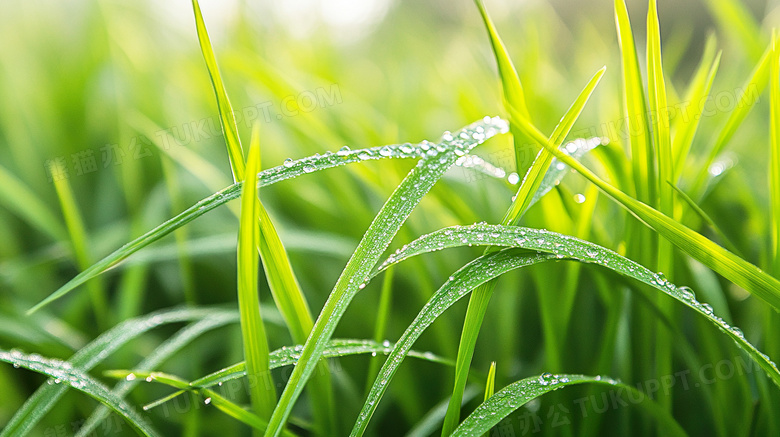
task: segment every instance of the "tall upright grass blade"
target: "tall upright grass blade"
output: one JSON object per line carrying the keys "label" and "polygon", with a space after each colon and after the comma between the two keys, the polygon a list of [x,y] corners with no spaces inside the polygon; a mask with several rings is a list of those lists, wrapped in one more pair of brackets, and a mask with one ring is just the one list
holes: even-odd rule
{"label": "tall upright grass blade", "polygon": [[761,33],[760,24],[752,17],[751,12],[745,5],[738,1],[734,0],[708,0],[704,2],[708,8],[710,12],[715,18],[718,24],[725,33],[738,42],[743,53],[747,53],[752,62],[760,58],[763,44],[760,37]]}
{"label": "tall upright grass blade", "polygon": [[[511,384],[498,392],[475,409],[458,427],[453,433],[454,436],[469,436],[476,437],[484,434],[506,417],[525,404],[545,394],[567,386],[587,383],[592,384],[606,385],[630,392],[632,396],[647,400],[648,398],[635,388],[606,377],[563,374],[557,375],[547,373],[537,377],[530,377]],[[687,436],[685,432],[671,415],[659,408],[653,401],[640,403],[647,412],[657,418],[658,422],[663,425],[665,435],[674,436]]]}
{"label": "tall upright grass blade", "polygon": [[776,33],[773,29],[772,38],[772,54],[770,64],[770,132],[769,179],[771,214],[771,247],[770,260],[774,275],[780,274],[780,51],[777,46],[776,39]]}
{"label": "tall upright grass blade", "polygon": [[[68,361],[73,368],[86,373],[104,360],[129,341],[150,330],[168,324],[185,322],[213,317],[218,319],[225,317],[235,316],[235,312],[212,308],[178,308],[174,309],[157,311],[140,317],[124,321],[104,333],[74,354]],[[27,434],[56,403],[64,394],[68,387],[61,384],[43,384],[22,406],[9,421],[0,433],[0,437],[21,436]]]}
{"label": "tall upright grass blade", "polygon": [[245,166],[243,153],[237,129],[234,113],[225,89],[202,15],[199,5],[198,0],[192,0],[198,38],[202,53],[209,73],[216,97],[222,130],[228,151],[233,177],[236,182],[244,179]]}
{"label": "tall upright grass blade", "polygon": [[[502,85],[504,106],[515,108],[530,119],[523,88],[516,70],[508,54],[507,50],[485,8],[482,0],[474,0],[477,6],[489,35],[490,41],[497,63],[500,80]],[[532,157],[537,155],[540,150],[533,147],[527,140],[523,134],[510,123],[510,129],[512,133],[515,155],[516,172],[522,178],[527,172],[532,162]]]}
{"label": "tall upright grass blade", "polygon": [[622,77],[624,96],[624,111],[628,128],[632,167],[635,187],[638,199],[647,203],[655,202],[657,188],[653,183],[655,179],[655,162],[653,146],[650,131],[650,125],[647,115],[647,109],[635,44],[625,2],[624,0],[614,0],[615,16],[621,55],[623,73]]}
{"label": "tall upright grass blade", "polygon": [[8,351],[0,349],[0,360],[11,364],[15,367],[21,367],[50,377],[46,384],[59,385],[66,385],[86,394],[105,405],[125,420],[137,434],[150,437],[158,435],[138,412],[137,412],[122,399],[116,396],[105,386],[68,362],[42,357],[36,354],[24,354],[16,350]]}
{"label": "tall upright grass blade", "polygon": [[[58,299],[85,282],[103,273],[121,262],[131,255],[204,214],[240,196],[242,182],[240,181],[203,199],[184,211],[139,237],[129,242],[80,273],[30,309],[29,314]],[[262,171],[258,176],[258,186],[262,187],[299,176],[356,162],[393,158],[423,158],[430,155],[433,144],[427,141],[415,144],[406,143],[351,150],[343,148],[336,153],[319,154],[293,161],[288,161],[282,165]],[[473,123],[475,130],[478,126],[486,132],[492,121]],[[480,142],[488,139],[487,134]]]}
{"label": "tall upright grass blade", "polygon": [[[458,352],[453,392],[442,430],[442,436],[449,435],[459,422],[461,401],[480,328],[495,286],[492,281],[477,289],[470,297],[461,335]],[[553,159],[552,155],[542,150],[538,156],[524,178],[518,191],[502,221],[506,225],[516,224],[535,198],[545,178]],[[581,113],[589,98],[602,77],[606,67],[596,72],[554,129],[552,137],[557,148],[563,142]],[[509,59],[498,62],[512,63]],[[501,57],[500,53],[496,53],[497,58]],[[515,110],[510,106],[510,111]]]}
{"label": "tall upright grass blade", "polygon": [[[76,263],[79,269],[87,269],[91,263],[90,247],[85,227],[71,188],[67,178],[55,178],[54,183],[70,238]],[[109,305],[102,286],[98,283],[93,281],[88,286],[88,292],[92,301],[93,309],[99,327],[104,328],[108,326]],[[52,169],[52,174],[60,174],[65,169]]]}
{"label": "tall upright grass blade", "polygon": [[604,181],[580,163],[554,148],[538,129],[523,120],[523,128],[537,141],[553,152],[558,159],[570,166],[653,230],[690,256],[767,303],[776,311],[780,311],[780,281],[764,272],[754,265],[716,244],[702,235],[630,196]]}
{"label": "tall upright grass blade", "polygon": [[454,134],[446,133],[437,145],[428,145],[428,151],[396,189],[375,217],[335,285],[324,306],[305,345],[299,361],[288,381],[269,423],[267,435],[278,435],[294,404],[311,374],[338,322],[355,294],[364,287],[374,266],[413,209],[444,173],[453,166],[458,157],[464,155],[477,145],[496,134],[506,132],[509,127],[499,118],[486,118],[483,122],[469,126]]}
{"label": "tall upright grass blade", "polygon": [[260,236],[258,217],[259,213],[256,178],[260,168],[260,151],[258,130],[255,129],[247,159],[246,174],[241,195],[241,210],[237,252],[238,274],[238,299],[244,355],[250,380],[250,395],[253,411],[261,418],[268,419],[276,403],[276,394],[269,368],[269,348],[261,315],[258,288],[258,256],[257,247]]}

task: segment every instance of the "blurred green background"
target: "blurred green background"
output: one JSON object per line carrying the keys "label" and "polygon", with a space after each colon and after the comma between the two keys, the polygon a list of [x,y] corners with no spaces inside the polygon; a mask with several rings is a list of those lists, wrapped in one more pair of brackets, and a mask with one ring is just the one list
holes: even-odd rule
{"label": "blurred green background", "polygon": [[[84,288],[28,318],[24,312],[80,271],[66,232],[53,178],[69,179],[89,238],[91,263],[204,197],[232,183],[210,81],[198,46],[191,4],[186,1],[1,1],[0,6],[0,253],[0,345],[64,359],[108,327],[135,316],[182,304],[235,306],[237,220],[226,207],[210,213],[104,275],[98,285],[110,296],[110,321],[96,321]],[[503,115],[494,57],[477,10],[471,1],[309,0],[266,2],[204,0],[201,6],[245,145],[253,122],[260,121],[263,167],[345,146],[355,148],[431,139],[488,115]],[[561,289],[563,263],[508,274],[499,284],[477,347],[474,370],[486,373],[490,361],[498,361],[497,386],[544,371],[611,375],[633,384],[655,376],[645,361],[650,345],[637,344],[636,325],[654,311],[647,290],[596,268],[581,269],[575,308],[558,341],[560,368],[550,368],[537,295]],[[611,1],[504,1],[486,2],[521,76],[533,121],[548,134],[590,76],[604,64],[609,70],[573,131],[610,139],[584,162],[618,184],[627,169],[624,138],[610,126],[621,123],[620,62]],[[260,196],[282,235],[302,287],[316,314],[374,214],[414,163],[398,160],[364,163],[302,177],[261,190]],[[690,188],[720,128],[737,103],[735,96],[769,42],[771,30],[780,17],[778,1],[661,0],[659,10],[670,103],[678,104],[700,59],[707,36],[713,32],[724,55],[711,93],[720,97],[703,120],[680,188]],[[695,199],[750,262],[766,267],[769,254],[767,202],[768,96],[756,92],[753,109]],[[391,249],[444,225],[499,222],[514,193],[511,184],[455,167],[423,202],[393,243]],[[730,377],[704,388],[675,392],[674,415],[692,435],[759,430],[771,419],[753,409],[768,402],[762,374]],[[614,250],[625,251],[625,225],[633,219],[608,199],[596,199],[589,229],[577,229],[585,211],[574,195],[597,196],[578,175],[573,174],[527,214],[523,224],[582,236]],[[412,360],[403,366],[372,423],[371,432],[388,436],[406,432],[451,391],[452,369]],[[387,338],[395,341],[434,290],[459,266],[481,253],[479,248],[465,248],[423,256],[397,267]],[[681,255],[672,280],[690,286],[771,355],[780,349],[764,329],[765,305]],[[204,335],[166,363],[162,370],[193,378],[241,360],[241,340],[237,324]],[[671,322],[695,349],[696,361],[676,348],[674,369],[701,369],[701,365],[740,356],[732,344],[687,311],[678,311]],[[342,358],[335,373],[341,430],[348,430],[361,405],[370,357]],[[215,411],[203,408],[183,414],[146,413],[166,436],[180,433],[199,414],[201,435],[244,433],[247,429]],[[375,281],[356,298],[334,336],[365,339],[373,331],[381,281]],[[441,317],[415,347],[454,359],[466,301]],[[5,422],[44,378],[0,365],[0,424]],[[96,403],[71,392],[40,425],[39,434],[50,433],[87,416]],[[531,405],[549,434],[587,434],[584,415],[572,401],[591,392],[574,388],[565,398],[572,424],[558,428],[547,414],[554,402]],[[98,369],[129,368],[175,330],[166,327],[131,343]],[[593,427],[607,434],[621,435],[634,428],[636,408],[610,409]],[[511,172],[514,163],[509,135],[493,139],[475,153]],[[628,2],[638,46],[643,54],[646,3]],[[131,401],[139,406],[167,392],[148,383],[132,392]],[[273,348],[291,344],[284,327],[271,325],[268,334]],[[692,214],[686,224],[715,239],[713,231]],[[512,416],[515,435],[522,435],[521,410]],[[65,173],[47,173],[47,164],[59,161]],[[262,302],[272,305],[264,280]],[[729,13],[729,4],[746,15]]]}

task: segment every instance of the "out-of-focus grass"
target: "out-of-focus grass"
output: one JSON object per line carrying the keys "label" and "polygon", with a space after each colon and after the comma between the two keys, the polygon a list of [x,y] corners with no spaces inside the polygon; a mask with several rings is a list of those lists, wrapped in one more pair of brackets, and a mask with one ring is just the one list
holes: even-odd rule
{"label": "out-of-focus grass", "polygon": [[[0,347],[65,359],[104,329],[95,319],[89,294],[80,289],[29,317],[23,313],[84,268],[71,246],[53,178],[46,170],[51,160],[64,165],[73,195],[72,209],[80,212],[91,261],[100,258],[232,180],[208,72],[204,68],[189,2],[153,3],[114,0],[97,2],[5,2],[0,17],[0,295]],[[502,89],[480,14],[471,2],[394,2],[369,25],[335,20],[336,6],[326,4],[291,13],[286,5],[203,2],[202,6],[235,114],[238,136],[248,141],[251,124],[260,122],[265,168],[314,153],[430,139],[481,117],[502,113]],[[546,371],[611,376],[645,392],[658,383],[674,381],[667,408],[690,435],[770,435],[777,432],[777,389],[722,334],[687,310],[667,312],[646,287],[623,280],[603,270],[560,263],[514,271],[500,279],[485,314],[471,368],[485,370],[496,360],[495,389]],[[688,164],[674,167],[672,182],[693,200],[746,260],[776,275],[776,213],[769,181],[776,183],[776,141],[770,142],[770,81],[777,57],[762,58],[778,14],[757,15],[761,5],[712,0],[704,2],[659,2],[660,41],[671,126],[672,157]],[[611,2],[486,2],[517,70],[531,117],[542,132],[551,132],[588,76],[605,64],[609,69],[568,138],[602,136],[611,139],[582,161],[623,192],[642,195],[624,116],[620,52]],[[376,212],[414,164],[406,160],[382,160],[319,173],[263,188],[263,204],[276,225],[302,289],[315,316]],[[239,221],[226,209],[218,209],[189,224],[178,249],[189,254],[189,268],[182,269],[177,256],[114,269],[103,277],[110,323],[183,303],[235,305],[236,260],[212,239],[196,252],[186,249],[202,238],[237,233]],[[397,339],[430,296],[456,269],[481,254],[479,248],[462,248],[408,260],[394,269],[392,280],[372,282],[357,295],[336,329],[336,337]],[[657,245],[638,244],[644,226],[573,173],[524,215],[521,224],[581,236],[655,267]],[[455,167],[426,196],[390,245],[393,249],[423,234],[450,225],[500,221],[518,187]],[[599,409],[607,390],[574,386],[522,408],[505,421],[521,436],[524,418],[540,417],[539,429],[551,435],[653,433],[637,407]],[[691,286],[698,296],[772,358],[778,360],[777,315],[764,303],[675,249],[670,255],[670,281]],[[453,370],[435,363],[410,362],[401,367],[373,417],[367,432],[397,434],[410,430],[452,393]],[[243,359],[239,326],[232,324],[207,333],[158,365],[159,369],[192,380]],[[145,412],[162,434],[239,434],[248,428],[215,409],[183,399]],[[364,383],[377,371],[376,356],[339,357],[330,363],[339,435],[348,433],[364,402]],[[414,347],[455,359],[466,304],[461,302],[437,319]],[[0,426],[6,422],[43,380],[38,375],[0,365]],[[106,369],[132,368],[176,330],[163,326],[123,346],[89,373],[98,379]],[[75,393],[67,393],[34,429],[32,436],[71,427],[100,404]],[[723,245],[728,243],[687,202],[677,198],[671,215],[686,226]],[[512,172],[516,158],[511,137],[501,135],[475,152]],[[645,2],[628,2],[639,58],[643,60]],[[140,384],[126,398],[135,407],[168,393],[155,384]],[[266,325],[271,350],[298,342],[281,323]],[[311,429],[310,409],[300,401],[288,430]],[[259,283],[261,307],[273,308],[271,293],[262,277]],[[677,10],[698,7],[695,31],[686,30],[689,16]],[[664,331],[674,340],[658,352],[653,336]],[[463,407],[463,419],[482,401],[472,394]],[[230,401],[248,405],[248,392],[239,390]],[[667,371],[656,373],[656,354],[663,354]],[[291,373],[274,370],[279,389]],[[654,179],[640,186],[672,192],[668,184],[653,186]],[[472,370],[472,383],[484,384],[486,378]],[[647,64],[638,62],[638,73],[647,78]],[[703,50],[710,30],[716,40]],[[695,123],[696,135],[681,135]],[[558,310],[570,314],[565,321],[557,319]],[[220,173],[207,175],[205,162]],[[172,236],[157,245],[176,244]],[[187,426],[193,414],[202,419]]]}

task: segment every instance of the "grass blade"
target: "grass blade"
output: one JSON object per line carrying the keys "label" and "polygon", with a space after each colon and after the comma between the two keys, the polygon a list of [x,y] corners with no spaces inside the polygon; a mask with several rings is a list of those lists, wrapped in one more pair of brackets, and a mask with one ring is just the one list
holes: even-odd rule
{"label": "grass blade", "polygon": [[647,205],[629,196],[601,179],[577,161],[562,153],[550,145],[542,133],[524,120],[524,129],[539,142],[554,153],[557,158],[571,167],[616,201],[649,227],[668,240],[681,250],[708,267],[767,303],[776,311],[780,311],[780,281],[764,272],[754,265],[730,252],[698,233]]}
{"label": "grass blade", "polygon": [[[144,316],[122,322],[104,333],[73,355],[68,361],[73,368],[86,373],[104,360],[129,341],[150,330],[167,324],[184,322],[214,317],[219,318],[231,316],[235,317],[235,312],[226,310],[210,308],[177,308],[177,309],[157,311]],[[0,433],[0,437],[19,436],[28,434],[45,414],[51,409],[67,390],[67,386],[58,384],[43,384],[23,405],[15,414]]]}
{"label": "grass blade", "polygon": [[780,51],[777,47],[775,31],[772,32],[772,53],[770,67],[770,109],[770,162],[769,166],[771,210],[771,253],[770,260],[773,274],[780,274],[780,219],[780,84],[777,79],[780,75]]}
{"label": "grass blade", "polygon": [[473,225],[446,228],[421,237],[405,246],[387,259],[380,267],[379,271],[391,265],[413,256],[452,247],[459,247],[465,245],[487,245],[517,247],[528,250],[544,252],[558,259],[569,258],[584,262],[597,264],[650,286],[677,300],[703,316],[727,335],[757,363],[780,388],[780,372],[774,362],[745,339],[741,331],[714,314],[711,306],[698,302],[691,290],[686,287],[678,287],[666,280],[662,273],[655,273],[635,262],[601,246],[572,237],[544,230],[496,225]]}
{"label": "grass blade", "polygon": [[[30,309],[29,314],[62,297],[80,285],[114,267],[131,255],[204,214],[239,197],[242,183],[238,182],[203,199],[179,214],[123,246],[80,273]],[[312,156],[293,161],[289,161],[282,165],[262,171],[258,176],[258,187],[268,186],[278,182],[318,171],[358,162],[391,158],[424,158],[431,152],[432,143],[425,141],[416,144],[406,143],[351,150],[343,149],[338,152]],[[491,122],[484,122],[481,127],[486,133]],[[480,142],[488,139],[487,134]]]}
{"label": "grass blade", "polygon": [[56,241],[67,239],[67,232],[53,212],[22,182],[6,169],[0,165],[0,199],[7,210],[13,211],[32,226],[36,228]]}
{"label": "grass blade", "polygon": [[369,274],[381,255],[419,201],[448,169],[453,166],[458,157],[466,154],[474,147],[497,133],[507,132],[508,126],[498,118],[486,118],[482,123],[474,124],[454,134],[446,133],[439,144],[430,147],[426,155],[396,189],[376,216],[346,266],[324,306],[305,345],[298,364],[291,375],[269,423],[267,435],[278,435],[306,381],[310,376],[337,324],[354,295],[365,286]]}
{"label": "grass blade", "polygon": [[250,381],[250,394],[253,411],[261,418],[267,419],[273,410],[276,400],[275,388],[271,379],[268,360],[269,349],[260,310],[258,287],[258,256],[257,247],[260,237],[258,218],[259,212],[256,181],[260,166],[260,150],[258,132],[256,128],[251,142],[247,164],[247,171],[241,194],[241,210],[237,252],[238,274],[238,298],[244,354]]}
{"label": "grass blade", "polygon": [[125,401],[111,393],[108,387],[97,381],[82,371],[73,367],[70,363],[54,359],[48,359],[35,354],[26,355],[18,351],[12,351],[0,350],[0,360],[12,364],[16,367],[20,367],[51,377],[48,383],[57,385],[61,384],[66,385],[84,393],[100,402],[122,417],[139,435],[148,436],[158,435],[145,421],[143,417],[130,407]]}
{"label": "grass blade", "polygon": [[199,5],[198,0],[192,0],[198,38],[200,46],[211,80],[216,96],[220,122],[228,151],[233,177],[236,182],[244,179],[244,173],[245,169],[244,158],[233,110],[226,92],[209,38]]}
{"label": "grass blade", "polygon": [[[479,436],[484,434],[506,417],[523,405],[545,394],[566,386],[587,383],[605,385],[628,391],[644,400],[648,398],[633,387],[608,378],[598,376],[594,377],[581,375],[555,375],[547,373],[540,376],[527,378],[509,385],[484,402],[462,422],[454,432],[453,436]],[[665,435],[686,436],[685,432],[669,414],[657,407],[655,402],[642,402],[642,405],[664,425]]]}

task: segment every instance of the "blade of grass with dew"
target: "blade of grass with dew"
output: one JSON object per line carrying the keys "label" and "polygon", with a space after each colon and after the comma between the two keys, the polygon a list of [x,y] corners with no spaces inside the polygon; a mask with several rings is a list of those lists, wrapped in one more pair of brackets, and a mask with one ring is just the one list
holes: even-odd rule
{"label": "blade of grass with dew", "polygon": [[715,76],[720,64],[721,52],[715,54],[716,42],[714,35],[710,35],[706,43],[702,58],[685,95],[681,112],[675,119],[673,123],[674,136],[672,142],[673,161],[675,165],[672,183],[677,183],[682,173],[704,110],[704,105],[692,106],[692,102],[703,102],[710,93]]}
{"label": "blade of grass with dew", "polygon": [[[501,39],[481,0],[474,1],[483,19],[497,63],[498,71],[502,86],[505,106],[512,106],[529,118],[530,118],[522,85],[516,70]],[[510,129],[512,134],[515,154],[516,172],[521,178],[526,174],[532,163],[532,157],[537,155],[540,150],[535,150],[520,131],[516,130],[510,122]]]}
{"label": "blade of grass with dew", "polygon": [[260,235],[258,218],[259,214],[256,179],[260,168],[260,151],[258,131],[256,129],[252,138],[246,168],[246,177],[242,186],[240,224],[239,229],[237,255],[238,275],[238,303],[241,321],[241,327],[244,355],[250,380],[255,383],[249,385],[252,409],[259,418],[268,419],[276,403],[276,394],[268,365],[269,349],[260,310],[258,286],[258,258],[257,246]]}
{"label": "blade of grass with dew", "polygon": [[[150,370],[157,367],[199,336],[207,332],[231,323],[238,322],[238,313],[225,313],[207,318],[193,323],[183,328],[147,355],[135,368],[142,370]],[[110,411],[107,407],[100,407],[93,412],[79,429],[74,437],[86,437],[109,415]],[[129,380],[125,379],[112,388],[112,393],[119,398],[124,398],[138,383],[137,379]]]}
{"label": "blade of grass with dew", "polygon": [[571,167],[630,212],[642,222],[690,256],[767,303],[776,311],[780,311],[780,281],[764,272],[754,265],[728,251],[700,234],[630,196],[601,179],[583,165],[554,148],[538,129],[521,119],[524,128],[535,140],[554,153],[556,157]]}
{"label": "blade of grass with dew", "polygon": [[[496,284],[491,282],[482,287],[470,296],[462,331],[458,351],[453,394],[450,400],[450,406],[442,430],[442,435],[446,436],[456,427],[460,417],[460,409],[462,394],[465,387],[479,331],[493,291]],[[501,224],[515,224],[531,204],[543,181],[553,159],[551,154],[542,152],[537,157],[523,181],[513,201],[503,219]],[[556,147],[563,142],[584,108],[589,98],[602,77],[606,67],[602,67],[591,79],[575,100],[556,127],[553,133],[556,143]],[[498,62],[512,63],[510,59]],[[503,56],[497,51],[496,57]]]}
{"label": "blade of grass with dew", "polygon": [[121,417],[140,435],[151,437],[158,435],[146,422],[144,418],[122,399],[112,394],[109,388],[67,362],[59,360],[46,358],[36,354],[27,355],[15,350],[9,351],[0,349],[0,360],[11,364],[17,368],[21,367],[52,378],[47,381],[48,384],[61,385],[66,385],[84,393],[105,405]]}
{"label": "blade of grass with dew", "polygon": [[[624,0],[614,0],[616,26],[621,53],[623,92],[624,90],[624,113],[626,118],[627,130],[630,134],[629,138],[633,176],[637,198],[644,202],[655,202],[657,189],[652,182],[656,180],[655,175],[655,160],[650,131],[650,123],[647,116],[647,109],[634,39],[632,33],[632,29]],[[530,122],[529,117],[524,119]]]}
{"label": "blade of grass with dew", "polygon": [[693,293],[686,287],[678,287],[666,280],[663,274],[653,272],[639,264],[610,250],[590,242],[573,237],[544,230],[496,225],[470,225],[449,227],[423,236],[408,244],[392,255],[380,266],[379,271],[410,257],[451,247],[459,247],[465,245],[485,245],[518,247],[523,249],[538,251],[553,255],[559,259],[570,258],[584,262],[597,264],[650,286],[662,292],[701,314],[727,335],[759,365],[780,388],[780,372],[774,362],[745,339],[741,331],[714,314],[711,306],[697,301]]}
{"label": "blade of grass with dew", "polygon": [[[177,308],[175,309],[157,311],[144,316],[124,321],[102,334],[72,356],[68,361],[74,368],[82,372],[87,372],[96,366],[129,341],[152,329],[168,324],[185,322],[213,317],[218,318],[230,316],[235,317],[236,311],[212,308]],[[0,437],[21,436],[26,435],[58,401],[67,390],[67,386],[54,384],[43,384],[22,406],[14,415],[0,432]]]}
{"label": "blade of grass with dew", "polygon": [[[647,35],[646,58],[648,74],[648,86],[649,108],[652,114],[652,138],[657,157],[657,177],[655,182],[659,200],[658,205],[659,211],[669,216],[674,216],[674,192],[667,182],[673,180],[675,164],[672,157],[669,116],[661,47],[660,28],[656,0],[649,0],[647,19]],[[672,373],[672,339],[661,322],[657,322],[655,328],[655,372],[659,375],[666,375]],[[662,238],[657,241],[657,260],[656,267],[672,278],[674,262],[674,252],[671,243],[667,240]],[[674,308],[670,301],[659,295],[657,299],[657,305],[664,314],[669,315],[673,314]],[[667,392],[657,395],[656,400],[665,411],[671,411],[672,398]]]}
{"label": "blade of grass with dew", "polygon": [[4,167],[0,165],[0,200],[7,210],[12,211],[25,221],[56,241],[66,240],[68,233],[55,215],[38,196]]}
{"label": "blade of grass with dew", "polygon": [[[54,183],[70,239],[76,264],[79,269],[83,270],[89,267],[91,262],[88,239],[83,221],[67,178],[55,178]],[[87,286],[98,328],[105,329],[109,324],[109,307],[105,292],[100,282],[94,281]],[[61,168],[51,172],[62,172]]]}
{"label": "blade of grass with dew", "polygon": [[771,61],[772,45],[773,41],[767,48],[748,78],[741,87],[734,91],[739,94],[735,96],[736,107],[732,111],[716,139],[698,175],[689,191],[694,199],[699,199],[705,190],[710,167],[726,146],[753,107],[759,100],[760,96],[768,84],[769,72]]}
{"label": "blade of grass with dew", "polygon": [[[333,358],[364,354],[388,354],[392,351],[394,344],[387,342],[380,343],[371,340],[349,339],[334,339],[329,342],[323,353],[323,358]],[[146,411],[172,399],[187,390],[207,388],[246,376],[246,363],[242,361],[187,383],[188,385],[179,391],[144,406]],[[295,365],[299,358],[303,345],[286,346],[269,353],[269,366],[271,370],[282,367]],[[429,352],[422,352],[411,350],[408,355],[421,360],[453,367],[454,362]],[[132,373],[140,379],[144,379],[157,373],[143,370],[126,370],[124,374]]]}
{"label": "blade of grass with dew", "polygon": [[[476,437],[484,434],[506,417],[523,405],[545,394],[559,389],[568,386],[586,383],[604,385],[627,391],[643,400],[650,399],[635,388],[606,377],[562,374],[556,375],[547,373],[537,377],[530,377],[511,384],[498,392],[475,409],[458,427],[451,435],[456,436],[469,436]],[[674,436],[688,436],[685,432],[669,413],[657,406],[651,399],[650,402],[641,402],[643,409],[656,418],[665,431],[665,435]]]}
{"label": "blade of grass with dew", "polygon": [[464,155],[477,145],[498,133],[505,133],[509,129],[504,121],[497,118],[487,118],[480,124],[472,125],[454,134],[446,133],[438,144],[427,145],[426,157],[420,160],[385,203],[365,233],[329,296],[306,343],[299,362],[293,371],[271,418],[267,435],[277,435],[284,424],[307,379],[311,374],[338,322],[355,294],[364,287],[370,273],[382,254],[416,205],[449,168],[453,166],[458,157]]}
{"label": "blade of grass with dew", "polygon": [[[242,183],[238,182],[203,199],[184,211],[113,252],[77,275],[29,310],[29,314],[62,297],[78,286],[110,269],[134,253],[208,212],[239,197]],[[432,144],[427,141],[416,144],[406,143],[351,150],[343,149],[336,153],[312,156],[293,161],[288,161],[283,165],[265,170],[259,174],[259,188],[299,176],[351,163],[390,158],[423,158],[430,152]],[[487,132],[493,121],[482,121],[471,124],[475,130],[478,125]],[[487,140],[490,136],[485,136],[479,142]]]}
{"label": "blade of grass with dew", "polygon": [[416,340],[446,309],[473,290],[506,272],[517,268],[557,259],[555,255],[530,253],[520,250],[511,249],[490,252],[470,262],[453,274],[431,297],[399,339],[380,370],[365,401],[351,432],[351,436],[360,436],[364,434],[370,420],[397,370]]}
{"label": "blade of grass with dew", "polygon": [[192,0],[198,38],[201,50],[209,73],[216,97],[222,131],[225,139],[234,181],[244,180],[243,176],[245,169],[244,158],[233,111],[223,83],[199,5],[198,0]]}

